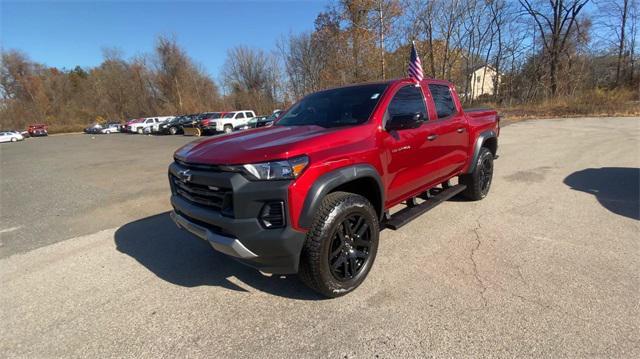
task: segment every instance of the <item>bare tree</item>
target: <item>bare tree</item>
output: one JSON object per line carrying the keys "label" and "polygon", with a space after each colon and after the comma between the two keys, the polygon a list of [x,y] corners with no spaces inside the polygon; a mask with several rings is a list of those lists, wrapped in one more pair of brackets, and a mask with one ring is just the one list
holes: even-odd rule
{"label": "bare tree", "polygon": [[262,113],[268,113],[273,109],[274,105],[277,101],[277,87],[275,84],[279,76],[279,69],[275,56],[265,53],[261,50],[254,49],[244,46],[240,46],[231,49],[228,51],[222,74],[225,86],[230,90],[230,94],[233,98],[232,101],[236,107],[250,107]]}
{"label": "bare tree", "polygon": [[625,35],[629,10],[629,0],[622,0],[622,4],[620,14],[620,32],[618,49],[618,53],[616,71],[616,85],[620,84],[620,77],[623,58],[626,43],[625,42]]}
{"label": "bare tree", "polygon": [[574,27],[577,23],[577,19],[579,14],[589,0],[549,0],[548,1],[518,0],[524,9],[532,18],[538,28],[543,45],[549,57],[549,70],[551,94],[556,95],[558,86],[557,77],[558,65],[562,54],[566,47],[569,35]]}
{"label": "bare tree", "polygon": [[193,61],[177,43],[176,39],[160,36],[157,41],[155,52],[155,65],[156,85],[160,94],[159,99],[163,104],[162,109],[169,113],[179,113],[205,111],[216,105],[218,94],[218,90],[212,79],[198,66]]}

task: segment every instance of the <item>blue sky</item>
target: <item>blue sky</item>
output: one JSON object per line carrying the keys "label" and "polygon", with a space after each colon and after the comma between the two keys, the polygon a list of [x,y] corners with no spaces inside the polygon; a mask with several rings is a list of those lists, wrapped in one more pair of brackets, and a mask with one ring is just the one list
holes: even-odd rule
{"label": "blue sky", "polygon": [[174,36],[194,60],[203,66],[212,77],[217,77],[225,59],[227,49],[239,45],[245,45],[261,48],[268,51],[275,49],[277,40],[291,32],[296,33],[312,29],[315,17],[330,1],[326,0],[298,1],[106,1],[97,2],[83,1],[62,2],[58,1],[21,2],[0,0],[0,43],[3,49],[18,49],[27,53],[32,60],[51,66],[70,68],[77,66],[95,66],[101,62],[103,47],[115,47],[123,51],[126,57],[152,52],[157,35],[164,34]]}

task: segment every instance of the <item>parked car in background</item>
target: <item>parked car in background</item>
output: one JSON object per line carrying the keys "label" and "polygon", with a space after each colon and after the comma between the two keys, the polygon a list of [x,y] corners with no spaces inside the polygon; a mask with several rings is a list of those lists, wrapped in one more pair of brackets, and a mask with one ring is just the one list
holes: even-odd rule
{"label": "parked car in background", "polygon": [[107,123],[106,125],[102,126],[101,130],[100,128],[100,133],[104,134],[108,134],[120,132],[121,128],[121,124],[119,123]]}
{"label": "parked car in background", "polygon": [[48,126],[45,124],[32,124],[28,126],[28,132],[31,137],[48,136]]}
{"label": "parked car in background", "polygon": [[213,134],[217,132],[217,121],[227,113],[223,112],[214,112],[212,113],[208,113],[203,116],[199,121],[198,126],[202,132],[202,134]]}
{"label": "parked car in background", "polygon": [[145,134],[149,133],[154,134],[158,134],[160,131],[160,126],[175,118],[175,116],[167,116],[163,117],[158,117],[159,122],[155,123],[151,126],[150,127],[146,127],[144,131]]}
{"label": "parked car in background", "polygon": [[97,123],[95,123],[91,125],[84,129],[84,132],[88,134],[97,134],[101,133],[102,128],[103,128],[101,124]]}
{"label": "parked car in background", "polygon": [[143,118],[139,118],[137,119],[131,119],[125,123],[125,124],[122,128],[122,132],[130,132],[130,130],[133,125],[141,122],[145,120]]}
{"label": "parked car in background", "polygon": [[169,134],[174,135],[183,132],[182,126],[184,122],[190,120],[187,114],[182,116],[177,116],[158,125],[158,134]]}
{"label": "parked car in background", "polygon": [[269,116],[263,116],[255,117],[247,122],[247,124],[234,127],[234,130],[242,130],[252,128],[267,127],[273,125],[274,122],[279,116],[282,112],[281,110],[276,110]]}
{"label": "parked car in background", "polygon": [[[176,133],[188,134],[185,132],[189,131],[193,131],[194,124],[196,123],[198,118],[201,114],[197,113],[198,114],[193,114],[185,115],[183,119],[181,121],[179,125],[180,129],[181,130]],[[193,133],[189,133],[190,136]],[[186,128],[187,130],[184,129]]]}
{"label": "parked car in background", "polygon": [[273,124],[278,118],[282,113],[284,111],[279,110],[275,110],[272,114],[261,121],[258,121],[256,127],[267,127],[273,125]]}
{"label": "parked car in background", "polygon": [[234,111],[225,113],[221,118],[215,121],[215,132],[222,132],[229,133],[233,131],[237,127],[241,127],[245,125],[252,119],[256,116],[254,111],[248,110],[241,111]]}
{"label": "parked car in background", "polygon": [[183,130],[185,135],[196,136],[200,136],[206,132],[208,133],[215,132],[215,120],[221,117],[223,113],[217,112],[206,112],[197,115],[189,121],[183,124]]}
{"label": "parked car in background", "polygon": [[22,141],[24,138],[20,132],[16,131],[3,131],[5,132],[0,132],[0,142],[13,142]]}
{"label": "parked car in background", "polygon": [[192,127],[197,123],[198,119],[198,117],[202,115],[201,113],[197,113],[195,114],[191,114],[184,116],[186,117],[182,124],[183,128],[186,127]]}
{"label": "parked car in background", "polygon": [[159,117],[153,117],[149,118],[145,118],[140,120],[142,121],[133,123],[132,124],[127,126],[127,131],[133,133],[143,134],[145,129],[146,128],[150,128],[162,122]]}
{"label": "parked car in background", "polygon": [[[211,121],[221,117],[221,112],[204,112],[197,115],[190,120],[192,121],[188,121],[183,124],[184,134],[191,136],[198,136],[202,135],[205,131],[210,132],[212,122],[214,127],[213,132],[215,132],[215,122]],[[206,127],[206,129],[202,127]]]}
{"label": "parked car in background", "polygon": [[265,116],[258,116],[251,119],[245,124],[239,125],[234,127],[234,131],[247,130],[247,129],[256,128],[259,121],[264,121],[267,117]]}

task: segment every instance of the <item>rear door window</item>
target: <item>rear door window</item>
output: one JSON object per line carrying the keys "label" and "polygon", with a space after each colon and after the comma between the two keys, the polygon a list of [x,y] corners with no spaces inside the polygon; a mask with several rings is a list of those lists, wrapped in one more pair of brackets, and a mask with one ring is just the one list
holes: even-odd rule
{"label": "rear door window", "polygon": [[450,90],[448,86],[444,85],[430,84],[429,89],[431,92],[435,105],[438,119],[444,118],[448,117],[457,113],[457,109]]}
{"label": "rear door window", "polygon": [[402,88],[395,94],[388,107],[388,113],[390,117],[401,115],[413,115],[417,113],[421,114],[423,119],[427,120],[427,112],[423,96],[420,88],[413,85],[409,85]]}
{"label": "rear door window", "polygon": [[249,118],[254,117],[254,115],[250,112],[245,112],[246,117]]}
{"label": "rear door window", "polygon": [[245,118],[244,113],[241,112],[237,114],[236,119],[241,119]]}

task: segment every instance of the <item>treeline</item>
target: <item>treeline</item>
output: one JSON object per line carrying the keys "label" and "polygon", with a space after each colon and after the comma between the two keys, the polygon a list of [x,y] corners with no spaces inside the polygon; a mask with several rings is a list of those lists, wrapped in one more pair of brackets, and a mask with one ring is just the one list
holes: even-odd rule
{"label": "treeline", "polygon": [[87,69],[77,67],[71,70],[61,70],[33,62],[24,54],[18,51],[7,51],[2,53],[0,83],[3,100],[0,112],[2,128],[22,128],[29,123],[47,123],[60,130],[72,130],[93,121],[120,120],[144,116],[195,112],[220,107],[219,89],[211,78],[187,56],[174,40],[162,37],[158,39],[154,54],[125,60],[116,49],[104,49],[104,60],[98,67]]}
{"label": "treeline", "polygon": [[171,38],[159,37],[153,53],[126,59],[115,49],[105,49],[103,62],[95,68],[56,69],[37,63],[18,50],[2,51],[0,71],[0,128],[22,128],[26,123],[45,122],[63,130],[75,129],[95,120],[124,120],[137,117],[238,109],[253,109],[262,114],[284,107],[309,92],[350,83],[405,77],[410,44],[414,40],[420,54],[425,75],[454,81],[462,95],[470,92],[470,72],[481,66],[489,65],[502,75],[494,80],[496,91],[477,100],[466,95],[465,102],[488,101],[500,107],[521,106],[532,108],[544,102],[561,99],[583,105],[614,107],[637,100],[640,83],[638,64],[638,27],[640,16],[638,0],[338,0],[317,15],[312,32],[284,35],[271,51],[239,46],[229,50],[218,84]]}
{"label": "treeline", "polygon": [[313,32],[292,35],[282,41],[278,47],[288,83],[286,91],[296,97],[317,89],[348,83],[406,76],[410,42],[415,39],[425,75],[453,81],[461,94],[470,92],[470,73],[482,65],[489,65],[502,75],[496,79],[497,92],[482,101],[491,100],[501,105],[534,102],[559,96],[573,96],[599,89],[630,89],[637,93],[640,75],[637,67],[638,31],[640,12],[637,0],[377,0],[342,0],[317,16]]}

